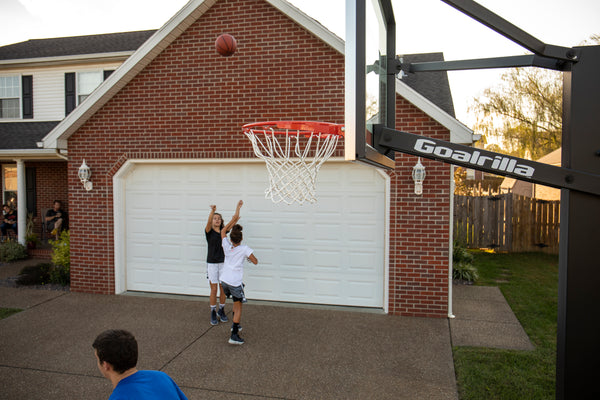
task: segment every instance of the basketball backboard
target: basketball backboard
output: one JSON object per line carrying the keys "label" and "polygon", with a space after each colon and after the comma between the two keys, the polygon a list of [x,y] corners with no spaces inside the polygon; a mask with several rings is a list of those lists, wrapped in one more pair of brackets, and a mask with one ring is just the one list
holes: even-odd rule
{"label": "basketball backboard", "polygon": [[375,149],[373,141],[373,125],[380,124],[389,128],[395,128],[395,79],[396,75],[395,64],[395,20],[391,0],[346,0],[345,87],[345,160],[361,162],[384,168],[394,168],[393,152],[387,155]]}

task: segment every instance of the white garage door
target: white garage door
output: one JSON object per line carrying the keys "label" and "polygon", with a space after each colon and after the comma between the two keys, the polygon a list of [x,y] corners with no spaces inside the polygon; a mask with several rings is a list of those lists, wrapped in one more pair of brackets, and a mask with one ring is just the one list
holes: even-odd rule
{"label": "white garage door", "polygon": [[318,202],[313,205],[296,205],[274,204],[263,197],[267,176],[264,163],[237,164],[137,164],[125,179],[125,288],[130,291],[209,295],[209,288],[206,278],[206,242],[204,232],[210,204],[215,204],[227,223],[232,215],[238,200],[244,200],[240,223],[244,228],[244,243],[251,247],[259,261],[258,266],[248,263],[245,270],[246,296],[253,299],[376,307],[383,307],[384,287],[385,179],[373,168],[347,163],[329,163],[323,166],[318,176],[317,190]]}

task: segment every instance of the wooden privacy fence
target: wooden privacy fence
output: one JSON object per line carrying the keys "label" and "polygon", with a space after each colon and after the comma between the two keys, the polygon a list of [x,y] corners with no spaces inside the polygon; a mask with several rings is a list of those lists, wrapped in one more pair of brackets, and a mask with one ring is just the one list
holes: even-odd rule
{"label": "wooden privacy fence", "polygon": [[539,251],[558,254],[560,215],[559,217],[560,201],[551,201],[535,199],[511,193],[493,196],[483,196],[479,197],[454,195],[454,238],[464,244],[469,248],[490,248],[501,251],[516,252]]}

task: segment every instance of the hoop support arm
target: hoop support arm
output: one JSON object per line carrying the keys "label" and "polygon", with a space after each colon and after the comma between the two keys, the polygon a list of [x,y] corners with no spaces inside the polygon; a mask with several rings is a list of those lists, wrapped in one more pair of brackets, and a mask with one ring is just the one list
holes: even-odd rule
{"label": "hoop support arm", "polygon": [[381,151],[389,149],[396,151],[482,171],[498,175],[510,177],[557,188],[564,188],[596,195],[600,195],[600,175],[592,174],[515,157],[462,145],[387,128],[377,124],[374,128],[374,138],[375,148]]}
{"label": "hoop support arm", "polygon": [[507,38],[535,54],[542,56],[571,61],[577,61],[580,52],[576,49],[546,44],[528,33],[472,0],[441,0],[445,3]]}

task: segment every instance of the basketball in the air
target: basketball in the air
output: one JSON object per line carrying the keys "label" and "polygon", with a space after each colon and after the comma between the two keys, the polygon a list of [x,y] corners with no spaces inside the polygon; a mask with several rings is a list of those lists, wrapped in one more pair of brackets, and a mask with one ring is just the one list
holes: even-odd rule
{"label": "basketball in the air", "polygon": [[231,56],[236,52],[237,48],[237,44],[236,40],[232,35],[226,34],[222,34],[217,37],[215,44],[216,51],[221,55],[227,57]]}

